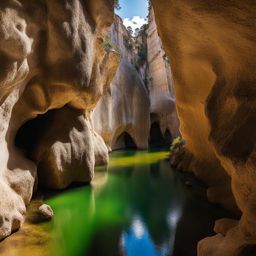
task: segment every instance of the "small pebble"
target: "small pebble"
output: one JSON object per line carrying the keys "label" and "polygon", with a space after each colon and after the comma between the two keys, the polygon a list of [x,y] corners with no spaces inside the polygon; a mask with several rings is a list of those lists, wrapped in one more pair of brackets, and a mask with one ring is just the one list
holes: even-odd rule
{"label": "small pebble", "polygon": [[53,211],[49,205],[44,204],[42,205],[38,208],[38,213],[39,211],[40,217],[44,220],[48,220],[52,219],[52,218],[54,215]]}

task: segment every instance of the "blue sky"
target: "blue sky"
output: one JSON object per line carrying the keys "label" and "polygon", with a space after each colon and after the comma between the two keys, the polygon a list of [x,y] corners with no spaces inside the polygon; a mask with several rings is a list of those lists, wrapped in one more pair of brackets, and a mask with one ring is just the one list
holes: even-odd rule
{"label": "blue sky", "polygon": [[121,9],[116,11],[116,13],[123,19],[125,27],[131,26],[135,31],[135,29],[140,27],[147,22],[146,17],[147,19],[148,11],[148,4],[147,0],[119,0],[121,8]]}
{"label": "blue sky", "polygon": [[148,9],[147,0],[119,0],[121,7],[122,7],[121,10],[118,10],[117,13],[122,19],[128,18],[130,19],[135,16],[138,16],[145,19],[146,18],[148,13]]}

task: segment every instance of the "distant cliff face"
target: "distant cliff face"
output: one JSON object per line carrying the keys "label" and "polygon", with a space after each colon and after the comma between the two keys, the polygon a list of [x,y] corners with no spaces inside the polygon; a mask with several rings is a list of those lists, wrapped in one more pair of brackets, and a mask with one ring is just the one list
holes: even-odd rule
{"label": "distant cliff face", "polygon": [[137,58],[136,49],[136,39],[129,35],[121,19],[117,15],[109,32],[109,44],[120,52],[122,60],[115,76],[109,88],[107,88],[103,96],[100,100],[92,116],[93,123],[95,128],[104,139],[109,148],[115,149],[127,147],[127,136],[133,142],[133,146],[140,148],[148,148],[148,137],[150,126],[150,104],[147,90],[140,74],[136,69],[134,64]]}
{"label": "distant cliff face", "polygon": [[150,109],[151,117],[151,123],[157,122],[160,126],[161,131],[163,135],[168,132],[170,133],[173,138],[179,135],[179,121],[177,116],[176,107],[176,102],[174,89],[173,84],[173,79],[171,70],[167,55],[165,53],[162,47],[162,43],[159,37],[158,33],[153,9],[151,9],[149,16],[149,23],[147,31],[147,51],[148,73],[148,85],[150,96],[150,101],[151,105]]}
{"label": "distant cliff face", "polygon": [[[138,36],[134,37],[128,33],[120,17],[116,16],[113,24],[109,32],[107,39],[111,47],[118,49],[122,57],[121,63],[115,77],[110,86],[105,92],[93,113],[92,117],[95,129],[100,133],[109,147],[113,149],[123,147],[125,147],[125,139],[128,135],[133,141],[135,147],[142,148],[148,148],[148,143],[153,140],[155,130],[150,126],[156,124],[159,128],[160,137],[168,143],[179,134],[179,124],[176,112],[175,103],[175,95],[173,90],[172,77],[171,71],[168,62],[164,58],[164,53],[162,49],[160,40],[157,33],[153,12],[150,19],[149,26],[144,26],[140,31]],[[108,111],[108,115],[104,114]]]}
{"label": "distant cliff face", "polygon": [[208,198],[212,201],[221,203],[230,209],[234,203],[230,191],[231,187],[236,203],[242,212],[241,221],[227,220],[222,220],[216,223],[215,230],[219,235],[203,240],[198,247],[198,255],[228,255],[243,255],[242,251],[256,244],[256,216],[255,207],[256,189],[255,185],[256,179],[255,173],[256,167],[256,132],[255,128],[256,118],[256,98],[255,89],[256,75],[255,71],[256,57],[256,38],[255,34],[256,24],[256,2],[248,0],[220,1],[214,0],[210,1],[198,0],[194,1],[180,0],[152,0],[160,35],[172,66],[177,102],[177,107],[181,125],[181,132],[186,142],[186,150],[183,156],[173,161],[182,169],[191,170],[208,184]]}
{"label": "distant cliff face", "polygon": [[93,129],[89,118],[89,114],[96,104],[105,88],[113,78],[119,61],[119,55],[114,51],[105,47],[104,40],[106,29],[111,25],[114,15],[114,2],[105,0],[74,1],[62,0],[22,1],[4,0],[0,2],[0,225],[0,241],[19,228],[24,219],[25,207],[29,202],[36,187],[37,173],[41,185],[57,189],[65,187],[74,181],[90,182],[93,177],[94,167],[97,162],[108,162],[108,151],[103,141]]}

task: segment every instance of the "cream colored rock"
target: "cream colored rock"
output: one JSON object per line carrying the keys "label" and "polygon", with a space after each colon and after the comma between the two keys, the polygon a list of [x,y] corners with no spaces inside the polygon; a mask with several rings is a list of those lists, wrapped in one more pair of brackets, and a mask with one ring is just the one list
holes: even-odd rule
{"label": "cream colored rock", "polygon": [[98,104],[92,116],[93,123],[95,128],[101,135],[110,149],[123,148],[127,146],[131,146],[132,142],[125,142],[130,135],[130,138],[138,148],[147,148],[150,140],[150,123],[158,122],[163,136],[169,131],[172,137],[179,135],[179,122],[177,117],[171,71],[168,62],[163,59],[164,53],[161,47],[161,43],[156,31],[156,25],[154,20],[153,12],[149,24],[149,28],[144,30],[139,36],[135,37],[129,35],[120,17],[116,16],[108,34],[109,43],[121,53],[122,59],[120,66],[112,83],[110,89],[106,90],[103,97]]}
{"label": "cream colored rock", "polygon": [[255,35],[256,23],[255,19],[256,5],[254,1],[247,0],[243,1],[189,1],[183,0],[176,1],[152,0],[160,33],[165,49],[171,62],[177,99],[177,107],[181,125],[181,132],[186,142],[185,161],[182,159],[180,166],[192,171],[209,185],[208,196],[211,201],[222,203],[227,208],[232,208],[232,198],[228,192],[231,186],[236,203],[242,212],[242,217],[238,224],[226,231],[226,234],[207,238],[200,242],[198,249],[198,255],[220,255],[231,256],[239,255],[242,249],[256,243],[256,214],[255,207],[256,189],[255,184],[256,180],[255,171],[256,167],[255,156],[256,135],[255,128],[256,117],[255,90],[256,39]]}
{"label": "cream colored rock", "polygon": [[148,84],[150,97],[150,101],[151,123],[158,123],[163,136],[168,131],[173,139],[174,138],[180,135],[179,130],[179,121],[177,115],[176,106],[176,102],[172,74],[169,62],[165,53],[162,47],[162,43],[160,38],[159,38],[153,9],[151,8],[149,16],[149,22],[147,32],[147,53],[148,75]]}
{"label": "cream colored rock", "polygon": [[[22,92],[29,69],[27,62],[27,56],[31,53],[32,39],[27,35],[26,30],[27,23],[22,17],[22,12],[17,4],[6,1],[0,3],[0,56],[1,60],[0,65],[0,153],[0,240],[11,234],[11,232],[16,231],[24,221],[24,214],[26,210],[25,206],[31,199],[36,173],[36,166],[30,161],[24,158],[23,154],[17,150],[9,135],[13,125],[10,123],[13,107],[18,100]],[[19,84],[20,88],[16,88]]]}
{"label": "cream colored rock", "polygon": [[[108,150],[102,138],[94,132],[90,122],[86,117],[83,110],[77,110],[66,107],[59,109],[50,111],[23,127],[19,135],[24,139],[18,143],[24,146],[31,138],[33,142],[26,145],[27,153],[28,157],[34,161],[38,167],[38,176],[39,182],[42,186],[54,189],[61,189],[65,188],[73,182],[90,182],[94,175],[94,170],[95,164],[107,164],[108,160]],[[31,137],[31,132],[34,135]]]}
{"label": "cream colored rock", "polygon": [[[70,1],[64,0],[23,1],[3,0],[0,4],[0,130],[0,239],[4,238],[19,228],[24,219],[25,207],[30,201],[33,191],[36,187],[36,171],[38,163],[40,172],[39,182],[54,188],[62,188],[81,177],[88,182],[92,179],[95,161],[107,163],[108,159],[106,146],[93,129],[90,123],[90,113],[103,93],[104,89],[112,80],[119,62],[119,55],[114,51],[105,47],[104,42],[105,30],[112,24],[114,13],[114,3],[106,0],[81,1],[77,0]],[[34,129],[38,123],[42,125],[39,115],[47,120],[48,112],[53,109],[56,113],[67,114],[67,117],[54,115],[52,122],[57,126],[41,126],[39,130]],[[28,144],[19,144],[20,148],[15,145],[26,138],[26,130],[29,119],[32,129],[28,133]],[[44,142],[34,136],[39,133],[48,137]],[[51,169],[50,176],[40,181],[40,177],[46,175]],[[38,146],[34,152],[29,151],[36,145]],[[79,141],[83,136],[88,139]],[[77,167],[75,174],[72,167]],[[61,138],[66,141],[56,141]],[[66,126],[60,128],[61,123]],[[28,158],[34,159],[33,163]],[[83,147],[79,148],[80,142]]]}
{"label": "cream colored rock", "polygon": [[54,215],[53,211],[49,205],[43,204],[38,208],[38,212],[42,219],[44,220],[48,220],[52,219]]}
{"label": "cream colored rock", "polygon": [[128,60],[123,59],[120,65],[116,75],[110,87],[106,91],[95,109],[92,118],[96,131],[101,135],[108,146],[113,149],[121,148],[125,147],[125,139],[122,135],[125,133],[129,134],[138,148],[142,149],[148,147],[148,140],[150,124],[150,106],[149,97],[143,82],[137,71]]}
{"label": "cream colored rock", "polygon": [[109,150],[114,149],[123,148],[127,146],[125,144],[126,136],[129,136],[137,148],[144,149],[148,147],[148,141],[150,125],[150,105],[148,92],[144,83],[142,75],[135,68],[135,62],[138,57],[136,47],[136,38],[129,35],[120,17],[115,16],[113,25],[111,27],[108,33],[108,37],[109,43],[121,53],[122,59],[116,74],[109,88],[106,89],[92,115],[93,124],[95,129],[102,137],[108,146]]}
{"label": "cream colored rock", "polygon": [[25,19],[21,17],[21,8],[19,8],[19,4],[12,3],[11,1],[4,1],[0,4],[6,8],[1,8],[0,17],[0,56],[1,60],[0,69],[0,104],[8,94],[13,87],[22,82],[27,75],[28,75],[29,69],[27,61],[27,57],[31,52],[32,47],[33,39],[28,36],[26,32],[27,23],[26,23]]}

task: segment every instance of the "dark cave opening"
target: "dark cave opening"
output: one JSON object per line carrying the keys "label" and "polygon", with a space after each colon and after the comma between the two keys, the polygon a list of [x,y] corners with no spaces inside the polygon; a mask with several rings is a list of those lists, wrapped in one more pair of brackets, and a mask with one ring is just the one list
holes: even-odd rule
{"label": "dark cave opening", "polygon": [[149,145],[152,147],[164,146],[168,146],[170,145],[172,141],[172,136],[168,129],[165,131],[164,135],[162,134],[159,123],[157,122],[153,122],[151,125],[150,132]]}
{"label": "dark cave opening", "polygon": [[36,152],[44,140],[47,139],[48,135],[49,132],[54,125],[56,114],[59,114],[60,109],[54,109],[42,114],[41,114],[34,118],[29,120],[21,126],[17,132],[15,139],[15,145],[22,150],[27,158],[35,162],[36,162]]}
{"label": "dark cave opening", "polygon": [[42,115],[38,115],[36,118],[29,120],[24,124],[21,126],[16,135],[15,140],[15,145],[22,150],[23,150],[27,158],[31,159],[31,160],[35,161],[35,159],[33,159],[33,153],[36,149],[38,142],[39,138],[41,138],[47,126],[50,122],[50,118],[49,118],[51,111],[48,112]]}
{"label": "dark cave opening", "polygon": [[118,148],[133,149],[137,149],[137,147],[134,141],[130,135],[126,132],[124,132],[120,135],[119,136],[116,141],[116,144]]}
{"label": "dark cave opening", "polygon": [[239,256],[256,256],[256,245],[254,244],[250,245],[248,245],[241,249],[240,254],[239,252]]}

